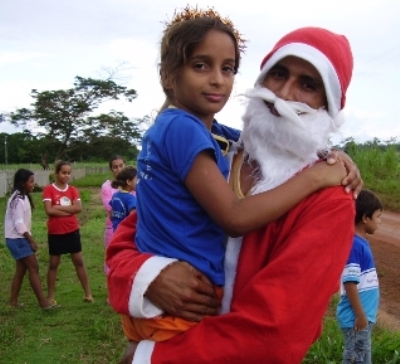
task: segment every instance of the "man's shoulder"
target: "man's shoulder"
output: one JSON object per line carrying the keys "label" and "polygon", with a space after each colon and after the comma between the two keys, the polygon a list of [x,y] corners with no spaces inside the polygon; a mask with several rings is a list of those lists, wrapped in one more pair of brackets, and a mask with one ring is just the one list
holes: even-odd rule
{"label": "man's shoulder", "polygon": [[354,213],[354,201],[351,193],[347,194],[344,190],[344,186],[335,186],[333,187],[326,188],[315,192],[310,195],[288,212],[287,216],[293,217],[302,215],[306,213],[312,213],[316,212],[321,213],[331,211],[335,213],[347,211],[346,215]]}
{"label": "man's shoulder", "polygon": [[354,201],[353,198],[352,193],[346,193],[343,186],[333,186],[316,191],[305,199],[304,202],[309,203],[328,203],[333,202],[345,204],[350,204],[354,205]]}

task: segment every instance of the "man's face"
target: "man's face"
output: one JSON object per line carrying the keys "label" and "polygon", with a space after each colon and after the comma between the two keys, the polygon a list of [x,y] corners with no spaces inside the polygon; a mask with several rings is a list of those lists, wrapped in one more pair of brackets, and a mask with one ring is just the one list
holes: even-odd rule
{"label": "man's face", "polygon": [[[319,73],[312,64],[300,58],[289,56],[282,59],[269,70],[262,84],[262,86],[270,90],[278,97],[286,101],[302,102],[314,109],[318,109],[326,105],[326,95],[322,79]],[[269,103],[270,111],[276,115],[274,108]]]}

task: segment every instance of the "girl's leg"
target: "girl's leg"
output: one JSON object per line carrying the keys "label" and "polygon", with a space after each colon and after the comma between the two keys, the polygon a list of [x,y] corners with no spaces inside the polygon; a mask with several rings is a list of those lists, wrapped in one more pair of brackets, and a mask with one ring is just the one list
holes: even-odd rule
{"label": "girl's leg", "polygon": [[57,274],[58,267],[60,263],[60,260],[61,256],[59,255],[50,255],[50,256],[47,275],[48,297],[47,297],[50,302],[53,302],[54,300],[55,289]]}
{"label": "girl's leg", "polygon": [[24,263],[20,260],[16,260],[16,268],[14,276],[12,280],[11,289],[11,293],[9,303],[10,306],[17,306],[18,304],[18,298],[20,291],[21,286],[26,272],[26,267]]}
{"label": "girl's leg", "polygon": [[76,270],[78,278],[80,281],[85,293],[85,301],[90,302],[94,301],[93,300],[92,295],[89,285],[88,278],[85,266],[83,261],[83,257],[82,252],[77,252],[79,253],[73,253],[71,254],[71,258]]}
{"label": "girl's leg", "polygon": [[39,271],[39,267],[35,253],[25,258],[21,259],[21,261],[25,266],[28,271],[30,284],[38,300],[39,304],[42,308],[46,308],[51,304],[45,297],[42,288],[40,280]]}

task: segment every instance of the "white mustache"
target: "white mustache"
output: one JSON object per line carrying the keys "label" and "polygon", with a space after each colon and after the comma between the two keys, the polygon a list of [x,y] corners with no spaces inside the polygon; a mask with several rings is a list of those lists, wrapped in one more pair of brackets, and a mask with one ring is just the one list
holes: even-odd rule
{"label": "white mustache", "polygon": [[274,107],[280,115],[284,117],[289,121],[294,125],[294,126],[306,131],[306,126],[303,121],[298,114],[307,113],[311,114],[317,112],[317,110],[310,107],[306,104],[299,102],[286,101],[282,99],[277,97],[273,92],[268,89],[264,87],[257,87],[247,91],[244,95],[249,98],[259,98],[265,101],[272,103]]}

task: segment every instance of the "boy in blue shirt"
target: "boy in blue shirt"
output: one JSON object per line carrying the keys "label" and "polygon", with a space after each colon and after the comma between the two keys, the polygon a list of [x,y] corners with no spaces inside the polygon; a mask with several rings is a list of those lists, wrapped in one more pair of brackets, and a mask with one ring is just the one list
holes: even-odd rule
{"label": "boy in blue shirt", "polygon": [[341,283],[341,297],[337,309],[337,318],[343,333],[345,343],[343,355],[343,364],[356,363],[371,364],[371,337],[372,327],[376,320],[379,302],[379,283],[371,248],[366,238],[367,234],[372,234],[376,231],[381,220],[382,204],[378,197],[371,191],[363,189],[356,201],[355,234],[349,258],[342,275]]}

